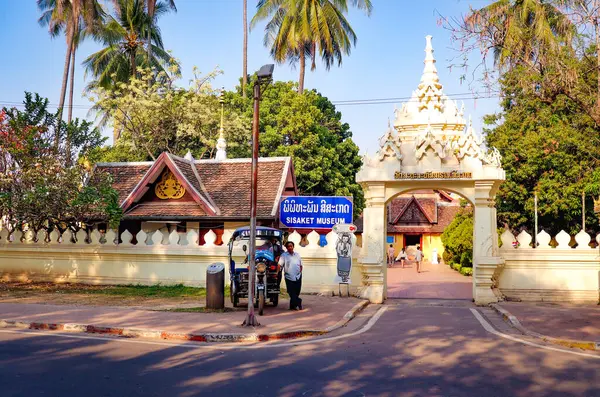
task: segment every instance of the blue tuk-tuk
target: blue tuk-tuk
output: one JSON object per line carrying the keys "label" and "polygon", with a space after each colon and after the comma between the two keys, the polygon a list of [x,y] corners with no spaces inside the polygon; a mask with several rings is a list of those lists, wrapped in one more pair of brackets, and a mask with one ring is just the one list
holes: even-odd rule
{"label": "blue tuk-tuk", "polygon": [[[283,231],[267,227],[256,227],[256,252],[255,256],[256,274],[255,304],[258,308],[258,314],[262,316],[266,300],[270,301],[274,307],[278,305],[281,277],[281,268],[278,264],[279,257],[283,251],[282,247]],[[235,230],[228,244],[230,271],[230,298],[234,307],[238,307],[240,298],[248,298],[249,278],[248,247],[250,240],[250,227],[242,227]],[[244,260],[237,265],[232,255],[234,248],[241,248],[244,253]]]}

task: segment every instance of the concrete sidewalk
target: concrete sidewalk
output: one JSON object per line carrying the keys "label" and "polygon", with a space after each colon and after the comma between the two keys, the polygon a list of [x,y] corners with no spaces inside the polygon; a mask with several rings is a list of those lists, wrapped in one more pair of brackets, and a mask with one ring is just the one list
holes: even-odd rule
{"label": "concrete sidewalk", "polygon": [[600,343],[600,306],[593,304],[566,304],[543,302],[503,302],[492,305],[506,320],[522,332],[528,335],[543,339],[557,344],[593,350],[598,350]]}
{"label": "concrete sidewalk", "polygon": [[[65,305],[0,303],[0,320],[9,320],[0,326],[18,326],[30,328],[52,329],[54,324],[61,324],[58,329],[85,332],[100,332],[123,335],[128,333],[119,331],[123,329],[152,331],[137,335],[131,332],[128,336],[151,336],[167,339],[164,335],[176,335],[178,340],[183,335],[203,335],[210,334],[219,340],[232,341],[267,340],[271,334],[285,337],[306,336],[305,334],[323,334],[344,325],[359,311],[365,306],[367,302],[354,298],[348,298],[313,296],[302,296],[304,311],[289,311],[289,301],[282,300],[277,308],[267,306],[264,316],[258,316],[261,326],[256,328],[241,327],[246,314],[243,309],[224,313],[185,313],[144,310],[119,307],[98,307]],[[64,324],[72,324],[76,326],[64,328]],[[203,340],[203,337],[182,339]]]}
{"label": "concrete sidewalk", "polygon": [[472,299],[472,277],[467,277],[450,268],[447,264],[432,264],[426,260],[421,267],[421,273],[416,273],[416,263],[413,261],[406,261],[404,269],[401,267],[400,262],[396,262],[393,268],[388,268],[387,276],[388,298],[395,298],[448,299]]}

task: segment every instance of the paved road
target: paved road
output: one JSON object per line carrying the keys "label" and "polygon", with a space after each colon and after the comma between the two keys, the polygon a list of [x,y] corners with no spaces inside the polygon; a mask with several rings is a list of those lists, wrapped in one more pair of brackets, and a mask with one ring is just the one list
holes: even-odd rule
{"label": "paved road", "polygon": [[[468,302],[431,304],[398,300],[386,304],[387,309],[370,329],[358,335],[291,346],[272,347],[256,349],[191,348],[167,344],[146,344],[131,340],[120,342],[110,338],[78,339],[59,337],[47,332],[34,335],[30,330],[11,334],[0,329],[0,395],[4,397],[41,395],[56,396],[345,396],[600,396],[600,359],[556,351],[526,345],[499,337],[486,331],[472,313]],[[378,308],[370,307],[368,315],[374,313]],[[362,318],[352,327],[358,327]]]}

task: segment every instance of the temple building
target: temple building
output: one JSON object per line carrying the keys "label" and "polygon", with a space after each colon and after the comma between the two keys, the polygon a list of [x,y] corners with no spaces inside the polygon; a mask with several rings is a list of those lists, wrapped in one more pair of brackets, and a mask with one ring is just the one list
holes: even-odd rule
{"label": "temple building", "polygon": [[418,245],[422,248],[425,258],[430,261],[435,253],[441,258],[444,248],[441,240],[441,236],[445,229],[453,220],[460,208],[459,199],[453,195],[440,190],[431,191],[425,190],[419,190],[395,198],[388,204],[387,213],[387,245],[392,244],[397,254],[404,247],[411,256]]}
{"label": "temple building", "polygon": [[[119,229],[120,234],[126,229],[135,236],[141,230],[149,234],[157,230],[185,232],[196,230],[199,235],[199,243],[204,244],[203,236],[211,229],[217,234],[216,245],[221,244],[223,231],[249,224],[250,207],[251,158],[228,159],[222,121],[215,159],[195,160],[189,152],[184,158],[165,152],[154,161],[135,162],[98,163],[97,168],[110,174],[113,179],[113,186],[118,193],[123,216]],[[258,225],[278,227],[279,223],[278,214],[281,197],[298,194],[292,159],[287,157],[258,158],[258,196],[257,219]]]}

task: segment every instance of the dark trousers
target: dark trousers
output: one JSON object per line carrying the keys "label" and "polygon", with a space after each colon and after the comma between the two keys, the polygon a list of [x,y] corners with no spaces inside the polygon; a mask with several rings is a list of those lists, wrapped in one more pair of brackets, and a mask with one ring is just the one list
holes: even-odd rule
{"label": "dark trousers", "polygon": [[299,280],[293,281],[286,278],[285,280],[286,284],[287,291],[290,297],[290,309],[292,310],[301,307],[302,303],[302,299],[299,296],[301,291],[302,279],[300,278]]}

